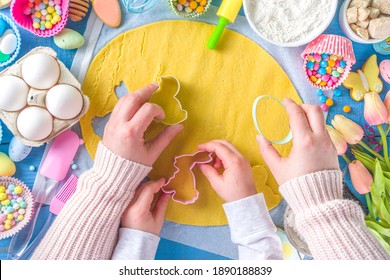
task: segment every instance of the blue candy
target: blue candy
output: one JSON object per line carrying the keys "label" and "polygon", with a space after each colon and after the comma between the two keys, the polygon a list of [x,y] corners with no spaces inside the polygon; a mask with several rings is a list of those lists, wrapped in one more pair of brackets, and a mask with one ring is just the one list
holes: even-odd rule
{"label": "blue candy", "polygon": [[341,96],[342,92],[340,89],[335,89],[334,92],[334,96],[338,96],[336,97]]}
{"label": "blue candy", "polygon": [[329,55],[325,53],[324,52],[321,56],[323,59],[327,57]]}
{"label": "blue candy", "polygon": [[319,97],[319,101],[322,103],[325,103],[327,99],[327,97],[323,95]]}
{"label": "blue candy", "polygon": [[11,184],[8,186],[8,190],[12,191],[10,192],[14,191],[15,185]]}
{"label": "blue candy", "polygon": [[318,74],[323,75],[327,74],[326,73],[326,69],[322,67],[318,69]]}
{"label": "blue candy", "polygon": [[345,68],[346,66],[346,62],[343,60],[341,60],[340,63],[340,67]]}
{"label": "blue candy", "polygon": [[306,67],[309,69],[313,69],[314,65],[314,63],[310,61],[309,60],[306,64]]}
{"label": "blue candy", "polygon": [[12,213],[16,210],[12,207],[7,207],[7,211],[10,213]]}
{"label": "blue candy", "polygon": [[37,22],[40,23],[41,19],[39,18],[35,18],[34,17],[33,22]]}
{"label": "blue candy", "polygon": [[324,68],[328,66],[328,62],[326,60],[321,60],[320,65],[320,66]]}
{"label": "blue candy", "polygon": [[39,5],[39,8],[42,10],[46,8],[46,5],[42,3],[42,4]]}
{"label": "blue candy", "polygon": [[2,36],[4,32],[7,28],[7,23],[3,20],[5,19],[0,18],[0,36]]}
{"label": "blue candy", "polygon": [[320,96],[324,94],[324,91],[321,89],[317,89],[316,92],[316,94]]}

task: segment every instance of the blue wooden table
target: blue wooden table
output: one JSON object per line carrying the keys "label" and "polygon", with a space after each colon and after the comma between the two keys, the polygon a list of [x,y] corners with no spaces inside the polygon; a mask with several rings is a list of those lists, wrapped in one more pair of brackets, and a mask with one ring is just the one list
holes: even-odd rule
{"label": "blue wooden table", "polygon": [[[39,46],[48,46],[54,49],[57,53],[60,60],[70,69],[74,57],[75,51],[66,51],[58,48],[54,43],[52,38],[42,38],[34,36],[30,33],[20,28],[19,28],[22,39],[22,44],[21,51],[19,58],[33,48]],[[363,102],[358,103],[352,100],[349,96],[349,91],[341,86],[342,92],[342,96],[334,98],[335,104],[330,110],[327,120],[328,124],[335,114],[343,114],[342,108],[345,104],[351,106],[352,110],[347,116],[362,125],[364,124],[363,111]],[[31,188],[32,188],[37,171],[30,171],[28,166],[32,166],[38,167],[44,150],[44,146],[38,148],[34,148],[29,156],[21,162],[16,163],[17,171],[14,176],[22,180]],[[175,253],[175,256],[171,255],[172,258],[185,258],[176,252],[186,252],[186,258],[199,259],[223,259],[223,257],[204,252],[172,242],[166,241],[160,246],[157,258],[164,258],[164,252],[168,251],[174,247],[177,250],[170,250]],[[364,62],[371,54],[375,53],[372,45],[364,45],[355,43],[353,44],[357,62],[353,67],[354,70],[360,69]],[[0,147],[0,152],[8,153],[8,149],[9,143],[13,136],[0,121],[3,128],[3,138]],[[325,33],[343,35],[338,22],[338,10],[337,14],[329,27]],[[83,33],[86,27],[86,18],[82,22],[75,23],[69,20],[67,26],[68,27]],[[7,255],[8,246],[10,239],[0,240],[0,259],[5,259]],[[44,208],[37,226],[38,228],[45,220],[48,210]],[[390,56],[378,55],[378,60],[390,59]],[[385,83],[384,93],[390,90],[390,85]],[[219,6],[221,0],[214,0],[213,5]],[[9,16],[9,10],[0,10],[0,12]],[[340,160],[342,169],[346,168],[345,162]],[[314,88],[312,93],[315,94]],[[239,12],[243,15],[243,11]]]}

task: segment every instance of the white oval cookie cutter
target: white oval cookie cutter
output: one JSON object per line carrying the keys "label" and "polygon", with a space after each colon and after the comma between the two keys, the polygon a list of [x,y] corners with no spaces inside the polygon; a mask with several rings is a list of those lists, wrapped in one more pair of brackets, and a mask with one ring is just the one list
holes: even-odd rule
{"label": "white oval cookie cutter", "polygon": [[[262,132],[258,123],[257,116],[257,107],[259,102],[263,99],[268,98],[272,99],[276,101],[283,106],[283,109],[285,107],[282,101],[272,96],[268,95],[260,95],[262,96],[258,96],[254,101],[252,108],[252,116],[254,123],[255,126],[258,132],[261,136],[265,138],[264,134]],[[280,140],[271,141],[267,139],[269,141],[274,144],[276,144],[280,145],[285,144],[289,142],[293,139],[293,135],[291,129],[290,130],[286,137]]]}

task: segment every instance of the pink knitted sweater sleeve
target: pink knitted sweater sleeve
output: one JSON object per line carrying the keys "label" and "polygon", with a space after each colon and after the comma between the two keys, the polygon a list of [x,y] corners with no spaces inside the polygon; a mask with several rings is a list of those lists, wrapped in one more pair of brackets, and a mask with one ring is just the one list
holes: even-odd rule
{"label": "pink knitted sweater sleeve", "polygon": [[329,170],[306,175],[290,181],[284,184],[280,187],[280,191],[296,215],[296,226],[298,231],[308,243],[311,253],[315,259],[389,259],[390,257],[379,243],[366,227],[364,221],[364,215],[359,205],[352,201],[342,199],[342,173],[337,170]]}
{"label": "pink knitted sweater sleeve", "polygon": [[82,175],[79,180],[77,190],[62,210],[34,253],[31,259],[84,259],[88,260],[97,259],[110,259],[116,244],[121,215],[124,211],[133,197],[135,189],[152,168],[121,158],[110,151],[100,142],[93,168]]}

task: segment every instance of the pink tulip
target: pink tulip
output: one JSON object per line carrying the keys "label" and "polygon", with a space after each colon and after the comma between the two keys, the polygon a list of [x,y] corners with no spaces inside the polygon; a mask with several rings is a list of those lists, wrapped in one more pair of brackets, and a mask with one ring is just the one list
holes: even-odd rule
{"label": "pink tulip", "polygon": [[333,126],[341,136],[345,139],[348,144],[354,145],[360,142],[364,136],[364,132],[362,128],[356,123],[349,119],[341,115],[335,115],[334,119],[331,122]]}
{"label": "pink tulip", "polygon": [[344,155],[347,150],[348,146],[348,145],[344,138],[332,127],[328,125],[327,124],[326,128],[331,139],[333,143],[336,148],[338,155],[340,156]]}
{"label": "pink tulip", "polygon": [[369,92],[364,95],[364,117],[368,124],[372,125],[370,126],[376,125],[380,125],[386,123],[388,119],[388,115],[389,115],[386,107],[379,96],[376,92]]}
{"label": "pink tulip", "polygon": [[354,187],[359,194],[365,194],[369,192],[370,192],[370,187],[373,182],[373,179],[371,175],[365,166],[358,160],[354,160],[353,162],[348,165],[348,167],[350,174],[352,183]]}
{"label": "pink tulip", "polygon": [[384,104],[388,112],[388,117],[389,115],[387,122],[388,123],[390,123],[390,89],[386,95],[384,102]]}

